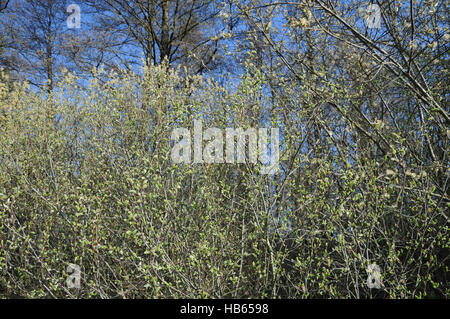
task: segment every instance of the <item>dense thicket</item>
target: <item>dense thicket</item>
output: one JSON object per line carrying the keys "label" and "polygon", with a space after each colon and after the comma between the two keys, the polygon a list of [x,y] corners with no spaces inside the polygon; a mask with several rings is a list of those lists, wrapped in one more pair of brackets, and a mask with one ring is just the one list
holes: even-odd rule
{"label": "dense thicket", "polygon": [[[138,70],[113,64],[72,73],[61,67],[53,73],[51,87],[15,80],[12,84],[4,73],[0,77],[0,297],[109,297],[312,298],[411,298],[448,297],[449,220],[448,157],[450,131],[448,109],[448,8],[444,1],[374,1],[382,7],[381,27],[375,30],[363,23],[363,1],[306,1],[285,3],[266,1],[213,2],[221,12],[212,13],[222,31],[210,33],[212,16],[195,26],[195,33],[210,39],[195,52],[203,52],[204,62],[187,51],[172,51],[178,62],[160,59],[161,24],[147,54],[143,45],[142,56],[152,55]],[[192,128],[194,120],[202,119],[205,127],[280,127],[280,172],[275,175],[261,175],[259,164],[174,164],[170,155],[172,129],[179,127]],[[130,15],[143,33],[151,31],[152,16],[141,19],[146,1],[135,1],[118,24],[123,27]],[[81,288],[72,290],[66,286],[68,264],[80,265],[82,273]],[[367,287],[368,268],[373,263],[381,268],[382,285],[378,290]],[[212,58],[220,54],[221,64],[228,57],[235,73],[218,73]],[[168,8],[164,2],[155,4],[155,16]],[[212,1],[199,1],[198,9],[210,6]],[[123,1],[104,1],[106,5],[122,5]],[[169,18],[182,12],[173,7]],[[121,29],[121,40],[131,30]],[[10,70],[12,78],[19,79],[18,73]],[[6,57],[14,47],[5,46]]]}

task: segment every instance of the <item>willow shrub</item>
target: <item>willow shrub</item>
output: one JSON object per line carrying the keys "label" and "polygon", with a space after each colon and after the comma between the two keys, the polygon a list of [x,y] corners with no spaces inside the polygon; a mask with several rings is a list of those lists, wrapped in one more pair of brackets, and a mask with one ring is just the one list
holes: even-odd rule
{"label": "willow shrub", "polygon": [[[430,182],[432,166],[414,174],[396,169],[395,157],[387,160],[388,174],[376,161],[362,160],[366,154],[356,154],[358,160],[340,170],[335,156],[321,154],[313,159],[302,151],[295,152],[297,135],[285,136],[281,142],[281,173],[275,176],[261,175],[256,166],[221,164],[174,165],[170,157],[170,134],[174,127],[192,128],[193,119],[202,118],[204,126],[224,127],[279,126],[284,133],[295,131],[295,126],[306,120],[307,114],[300,114],[286,123],[276,116],[276,110],[264,93],[264,78],[259,72],[244,75],[238,87],[232,91],[200,76],[184,77],[176,70],[161,66],[146,69],[142,76],[129,73],[107,74],[98,69],[93,80],[80,86],[80,79],[67,73],[51,94],[31,91],[26,85],[16,87],[10,92],[0,86],[0,297],[140,298],[307,297],[409,297],[448,296],[446,259],[448,254],[448,200],[435,194]],[[373,290],[367,287],[367,266],[374,263],[381,268],[382,288]],[[81,266],[81,285],[79,289],[66,287],[67,267],[70,263]]]}

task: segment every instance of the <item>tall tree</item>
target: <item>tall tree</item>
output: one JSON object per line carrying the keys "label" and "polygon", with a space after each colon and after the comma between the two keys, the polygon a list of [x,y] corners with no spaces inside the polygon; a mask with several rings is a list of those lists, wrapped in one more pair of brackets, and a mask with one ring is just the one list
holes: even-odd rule
{"label": "tall tree", "polygon": [[215,0],[178,0],[174,1],[160,0],[142,0],[134,1],[112,0],[89,1],[90,5],[102,12],[104,30],[121,30],[124,35],[121,39],[131,38],[133,41],[126,51],[127,59],[131,62],[138,62],[143,58],[146,64],[158,65],[165,60],[171,65],[180,64],[196,73],[200,73],[217,66],[219,47],[219,40],[217,36],[220,30],[218,15],[220,11]]}
{"label": "tall tree", "polygon": [[68,10],[72,1],[48,0],[18,0],[10,2],[8,7],[3,12],[4,17],[0,20],[0,34],[4,34],[4,43],[5,57],[8,61],[8,67],[16,78],[27,81],[36,87],[45,88],[51,92],[56,78],[64,68],[70,71],[90,72],[93,67],[99,67],[102,63],[106,63],[113,58],[106,53],[106,48],[110,47],[111,38],[115,37],[115,33],[105,34],[104,30],[99,30],[91,16],[97,12],[88,11],[89,7],[83,6],[80,16],[81,28],[69,28],[68,19],[76,12]]}
{"label": "tall tree", "polygon": [[[4,57],[4,51],[5,41],[4,37],[0,34],[0,71],[3,71],[6,67],[7,65],[6,60]],[[7,8],[9,1],[10,0],[0,0],[0,14]],[[2,75],[0,72],[0,79],[2,79]]]}

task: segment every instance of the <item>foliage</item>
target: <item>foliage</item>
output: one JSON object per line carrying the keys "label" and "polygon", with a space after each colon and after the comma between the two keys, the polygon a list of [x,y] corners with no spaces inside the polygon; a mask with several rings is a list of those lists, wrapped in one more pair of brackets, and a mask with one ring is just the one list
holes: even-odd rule
{"label": "foliage", "polygon": [[[284,101],[275,103],[265,93],[267,78],[251,65],[235,90],[223,87],[212,80],[197,76],[182,77],[179,70],[163,65],[145,68],[142,77],[125,71],[120,75],[97,70],[89,85],[81,89],[76,76],[67,73],[56,83],[53,92],[34,92],[25,85],[16,85],[13,92],[0,96],[1,109],[5,115],[0,126],[0,296],[21,296],[30,298],[51,297],[183,298],[268,297],[272,298],[349,297],[448,297],[448,196],[437,191],[434,179],[445,168],[438,162],[415,164],[410,161],[407,141],[388,123],[378,123],[392,146],[384,156],[374,159],[366,152],[356,152],[354,143],[341,143],[339,153],[333,145],[339,137],[331,133],[312,146],[309,153],[297,151],[305,131],[300,125],[309,119],[315,105],[293,111],[287,120],[279,116],[281,108],[298,103],[294,87],[287,86]],[[192,127],[193,120],[200,117],[212,127],[248,126],[269,124],[283,128],[282,159],[283,172],[275,176],[260,175],[257,166],[220,164],[174,165],[170,158],[170,134],[173,127]],[[377,263],[382,270],[382,289],[373,291],[366,286],[367,265]],[[66,267],[71,263],[82,266],[81,289],[68,289]],[[342,133],[357,137],[359,132],[344,116],[335,121],[343,127]]]}
{"label": "foliage", "polygon": [[[371,1],[381,7],[380,28],[372,28],[364,20],[366,1],[315,0],[283,2],[267,0],[185,1],[85,1],[82,10],[82,29],[65,29],[65,2],[15,0],[1,7],[1,64],[8,72],[0,71],[0,297],[55,298],[449,298],[449,175],[448,52],[449,48],[448,9],[447,1]],[[192,129],[194,120],[202,120],[205,127],[276,127],[280,129],[280,173],[265,176],[255,164],[174,164],[171,159],[171,131],[181,127]],[[66,286],[68,264],[81,266],[81,287],[75,290]],[[368,288],[368,269],[372,269],[381,268],[381,288]]]}

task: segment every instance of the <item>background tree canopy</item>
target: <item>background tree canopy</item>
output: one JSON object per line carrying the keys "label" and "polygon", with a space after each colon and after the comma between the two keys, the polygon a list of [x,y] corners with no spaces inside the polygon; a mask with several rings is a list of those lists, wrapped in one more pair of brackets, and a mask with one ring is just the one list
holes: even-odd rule
{"label": "background tree canopy", "polygon": [[[81,5],[81,28],[69,29],[66,23],[70,1],[0,0],[0,264],[0,297],[103,298],[449,298],[449,126],[448,97],[449,33],[447,1],[346,1],[196,0],[84,1]],[[280,173],[261,176],[258,164],[174,164],[170,157],[172,129],[191,126],[200,118],[206,127],[278,127],[280,131]],[[68,264],[81,266],[81,288],[72,290],[66,286]],[[375,264],[381,269],[381,288],[372,290],[367,283],[369,265]],[[367,5],[376,4],[380,9],[380,28],[367,23]]]}

